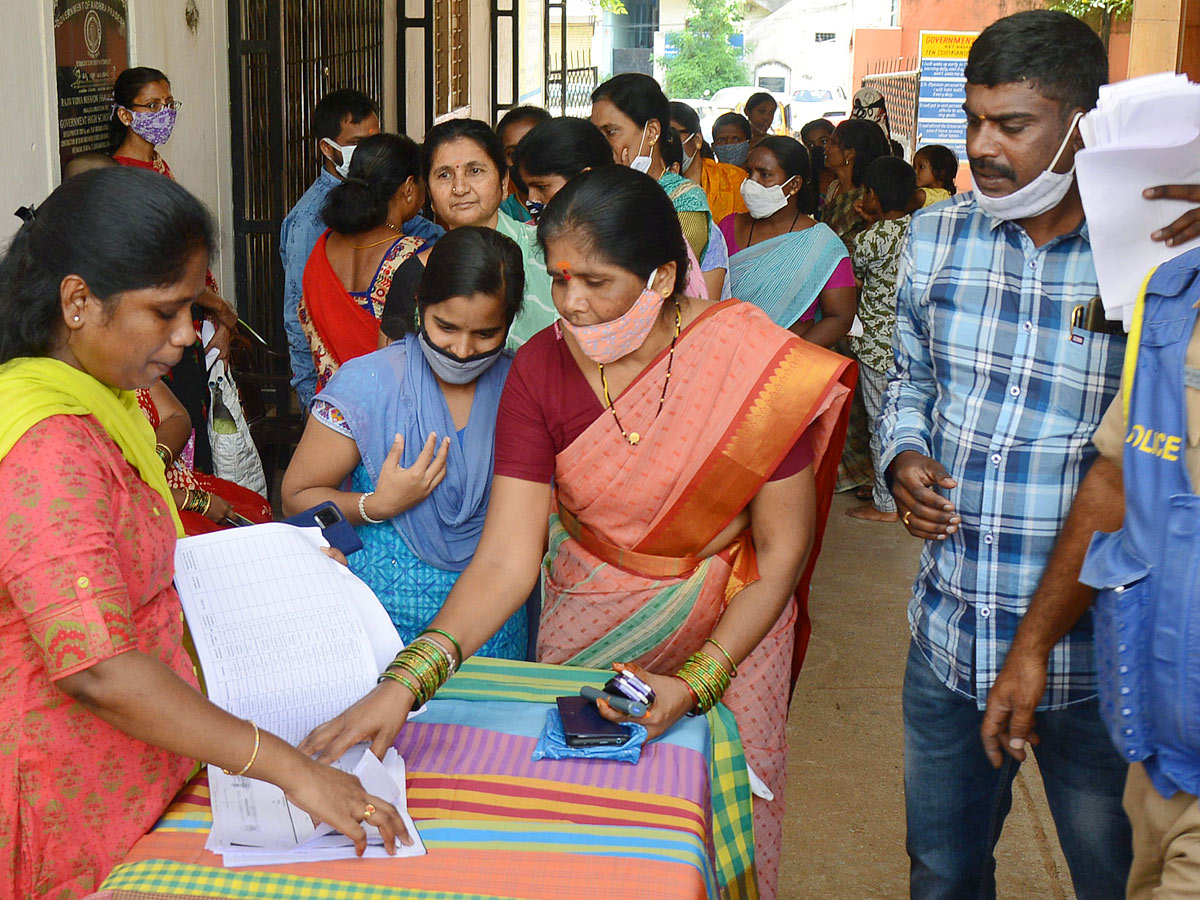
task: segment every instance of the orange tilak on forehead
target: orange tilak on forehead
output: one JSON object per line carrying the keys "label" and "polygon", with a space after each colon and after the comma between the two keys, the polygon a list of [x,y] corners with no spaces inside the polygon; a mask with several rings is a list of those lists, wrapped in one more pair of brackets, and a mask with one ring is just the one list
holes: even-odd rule
{"label": "orange tilak on forehead", "polygon": [[556,265],[561,272],[564,280],[569,281],[571,278],[569,261],[561,261]]}

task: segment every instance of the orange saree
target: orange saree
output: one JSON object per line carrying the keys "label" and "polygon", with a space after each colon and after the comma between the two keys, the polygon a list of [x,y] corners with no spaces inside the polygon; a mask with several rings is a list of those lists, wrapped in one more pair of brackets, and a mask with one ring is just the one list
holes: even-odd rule
{"label": "orange saree", "polygon": [[[600,667],[632,659],[653,672],[671,674],[708,639],[731,598],[758,577],[752,534],[745,532],[720,553],[702,560],[697,555],[745,508],[803,434],[808,433],[820,485],[836,468],[854,371],[848,360],[793,336],[751,304],[728,301],[710,308],[684,331],[677,345],[666,403],[656,418],[667,362],[665,351],[616,401],[624,428],[643,437],[631,448],[606,414],[595,421],[555,459],[559,515],[552,520],[549,552],[543,570],[543,607],[538,646],[538,661]],[[746,659],[724,700],[737,718],[748,762],[776,796],[775,802],[755,801],[756,859],[762,897],[773,897],[781,835],[786,745],[784,730],[798,620],[797,604],[790,602],[766,637]]]}
{"label": "orange saree", "polygon": [[327,259],[326,242],[330,232],[326,231],[317,241],[304,270],[298,316],[313,355],[319,391],[346,361],[372,352],[378,348],[379,322],[395,270],[426,244],[422,238],[402,237],[391,246],[383,258],[365,299],[370,305],[370,312],[344,286]]}

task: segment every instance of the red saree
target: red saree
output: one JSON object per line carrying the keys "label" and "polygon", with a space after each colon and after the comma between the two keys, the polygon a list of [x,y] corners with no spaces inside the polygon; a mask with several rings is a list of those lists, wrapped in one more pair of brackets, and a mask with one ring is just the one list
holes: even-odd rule
{"label": "red saree", "polygon": [[326,244],[330,231],[326,231],[318,240],[307,262],[302,279],[302,292],[298,315],[313,354],[319,392],[345,361],[371,353],[378,348],[379,321],[395,269],[424,246],[425,240],[414,237],[402,237],[387,251],[371,284],[369,302],[373,311],[369,312],[346,289],[330,264],[326,251]]}
{"label": "red saree", "polygon": [[[553,523],[543,581],[543,608],[538,647],[538,661],[602,667],[618,660],[634,660],[656,673],[671,673],[710,636],[731,598],[758,577],[752,534],[745,532],[717,555],[702,559],[696,556],[747,506],[803,433],[809,433],[819,489],[835,475],[854,375],[849,360],[803,341],[773,323],[754,305],[730,301],[711,307],[684,331],[677,345],[667,403],[656,417],[667,361],[664,351],[617,400],[623,426],[643,435],[637,447],[630,447],[607,415],[596,420],[556,458],[555,473],[560,515]],[[724,701],[737,717],[749,764],[777,796],[774,802],[755,801],[756,860],[762,897],[773,898],[781,837],[786,746],[785,727],[790,671],[799,627],[807,640],[807,616],[790,603],[758,647],[744,661]],[[829,506],[818,501],[818,536]],[[817,539],[806,570],[807,577],[820,544]],[[807,585],[797,594],[806,601]]]}

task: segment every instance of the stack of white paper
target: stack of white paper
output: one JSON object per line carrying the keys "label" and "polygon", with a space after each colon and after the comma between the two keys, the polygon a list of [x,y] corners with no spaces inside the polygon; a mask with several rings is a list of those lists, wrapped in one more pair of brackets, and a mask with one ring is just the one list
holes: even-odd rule
{"label": "stack of white paper", "polygon": [[1144,200],[1143,189],[1161,184],[1200,183],[1200,86],[1173,72],[1136,78],[1101,87],[1098,105],[1081,120],[1080,129],[1086,148],[1076,156],[1077,176],[1086,215],[1101,295],[1108,318],[1122,321],[1128,330],[1141,285],[1152,268],[1200,243],[1196,240],[1173,247],[1151,240],[1150,235],[1175,220],[1194,204],[1173,200]]}
{"label": "stack of white paper", "polygon": [[[404,646],[390,618],[371,589],[344,566],[324,555],[320,548],[327,545],[318,529],[268,523],[182,539],[176,544],[176,583],[211,701],[296,745],[315,727],[337,715],[374,688],[377,676]],[[208,848],[224,855],[226,866],[256,865],[344,858],[355,854],[351,841],[328,826],[315,828],[309,816],[288,802],[281,789],[253,778],[226,776],[218,767],[209,766],[213,821]],[[426,852],[406,811],[404,762],[393,749],[382,763],[362,745],[351,749],[337,765],[359,777],[368,793],[393,803],[401,812],[415,844],[397,853],[409,857]],[[368,854],[385,856],[377,830],[367,827],[374,840]]]}
{"label": "stack of white paper", "polygon": [[[351,841],[328,825],[314,826],[310,817],[288,801],[280,788],[255,779],[224,774],[218,766],[208,766],[214,823],[205,848],[221,855],[227,867],[260,866],[354,858],[355,848]],[[413,843],[407,846],[396,842],[396,858],[423,855],[426,851],[416,828],[405,807],[405,762],[394,749],[389,749],[382,763],[362,744],[348,751],[335,766],[357,776],[370,794],[392,802],[399,812]],[[364,856],[370,858],[387,858],[379,830],[368,822],[363,822],[369,843]]]}

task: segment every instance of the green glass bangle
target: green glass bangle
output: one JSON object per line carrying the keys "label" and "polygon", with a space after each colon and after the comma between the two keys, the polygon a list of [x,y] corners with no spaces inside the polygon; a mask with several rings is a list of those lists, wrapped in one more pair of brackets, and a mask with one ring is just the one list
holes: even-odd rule
{"label": "green glass bangle", "polygon": [[463,660],[463,654],[461,646],[457,640],[450,634],[444,630],[433,628],[427,628],[420,634],[437,634],[442,636],[449,640],[453,646],[457,656],[458,663],[458,667],[461,667]]}
{"label": "green glass bangle", "polygon": [[381,683],[385,678],[390,679],[402,684],[412,692],[418,706],[423,705],[427,700],[417,688],[401,673],[392,672],[390,670],[381,674],[376,683]]}
{"label": "green glass bangle", "polygon": [[719,650],[724,656],[729,663],[731,668],[730,677],[734,679],[737,675],[737,665],[734,661],[730,653],[717,641],[711,637],[706,640]]}

